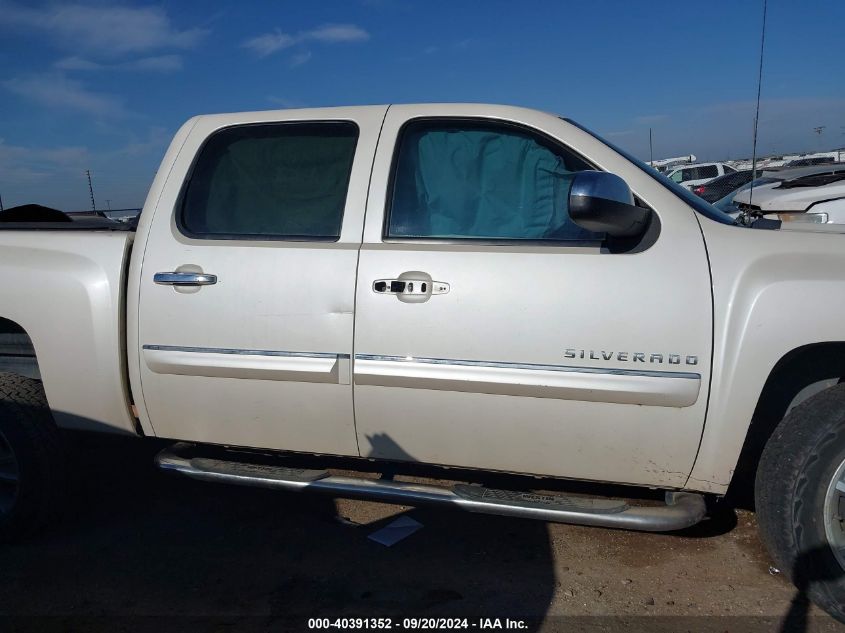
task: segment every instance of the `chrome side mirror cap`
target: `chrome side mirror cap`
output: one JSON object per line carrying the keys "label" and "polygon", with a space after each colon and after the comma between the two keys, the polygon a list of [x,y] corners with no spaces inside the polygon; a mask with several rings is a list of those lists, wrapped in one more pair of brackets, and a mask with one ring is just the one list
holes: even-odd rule
{"label": "chrome side mirror cap", "polygon": [[613,237],[636,237],[643,234],[648,226],[651,213],[649,209],[635,205],[633,194],[625,181],[614,173],[587,170],[576,173],[571,186],[569,196],[569,212],[571,220],[577,225],[592,232],[603,233]]}

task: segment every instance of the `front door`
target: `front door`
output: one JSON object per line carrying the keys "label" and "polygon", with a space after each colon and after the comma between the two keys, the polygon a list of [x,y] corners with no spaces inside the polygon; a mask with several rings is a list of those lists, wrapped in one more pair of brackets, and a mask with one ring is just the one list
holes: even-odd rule
{"label": "front door", "polygon": [[[513,108],[488,107],[480,119],[477,106],[393,106],[387,114],[374,167],[357,286],[354,379],[357,430],[362,456],[657,486],[683,486],[693,463],[704,421],[711,347],[711,299],[707,258],[695,213],[654,179],[582,130],[556,117]],[[567,218],[568,189],[575,171],[602,168],[624,177],[640,202],[656,211],[647,238],[622,248],[577,227]]]}
{"label": "front door", "polygon": [[181,189],[175,208],[160,204],[152,223],[141,271],[139,324],[140,368],[145,408],[156,435],[193,441],[350,455],[358,455],[352,407],[351,368],[355,274],[367,187],[376,141],[385,108],[348,108],[337,120],[323,112],[263,113],[202,118],[192,131],[173,171],[183,173],[196,155],[186,183],[166,183],[165,192]]}

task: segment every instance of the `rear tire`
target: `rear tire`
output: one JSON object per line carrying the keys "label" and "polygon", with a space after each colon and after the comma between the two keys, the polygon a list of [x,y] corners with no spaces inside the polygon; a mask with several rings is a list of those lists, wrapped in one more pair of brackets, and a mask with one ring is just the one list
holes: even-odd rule
{"label": "rear tire", "polygon": [[841,622],[845,622],[845,477],[845,384],[839,384],[812,397],[793,409],[780,423],[766,445],[756,475],[755,498],[758,521],[762,539],[777,565],[808,598]]}
{"label": "rear tire", "polygon": [[36,533],[56,514],[65,496],[65,457],[59,432],[51,416],[41,382],[14,374],[0,373],[0,541],[15,540]]}

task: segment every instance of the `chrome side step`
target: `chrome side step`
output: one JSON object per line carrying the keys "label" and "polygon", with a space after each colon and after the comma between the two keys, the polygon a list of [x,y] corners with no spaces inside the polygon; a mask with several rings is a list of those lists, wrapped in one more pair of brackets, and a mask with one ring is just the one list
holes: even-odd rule
{"label": "chrome side step", "polygon": [[654,506],[633,506],[622,500],[602,498],[589,498],[497,490],[475,485],[457,484],[450,488],[415,483],[332,475],[327,471],[300,469],[191,455],[192,444],[179,443],[160,452],[156,457],[156,463],[163,470],[176,472],[199,480],[293,491],[320,492],[336,496],[410,505],[439,504],[454,506],[471,512],[527,518],[556,522],[655,532],[681,530],[697,523],[705,517],[705,504],[702,495],[682,492],[667,492],[665,505]]}

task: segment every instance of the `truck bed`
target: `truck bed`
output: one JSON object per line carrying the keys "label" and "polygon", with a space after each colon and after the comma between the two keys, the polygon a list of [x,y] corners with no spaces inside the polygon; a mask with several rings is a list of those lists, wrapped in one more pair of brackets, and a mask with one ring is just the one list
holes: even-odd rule
{"label": "truck bed", "polygon": [[[117,223],[107,220],[108,227],[100,220],[96,222],[39,223],[37,229],[22,227],[0,231],[0,304],[3,308],[0,331],[0,366],[32,364],[34,354],[38,352],[38,365],[29,369],[27,376],[37,371],[44,382],[47,398],[57,422],[66,428],[134,432],[134,422],[129,410],[125,370],[124,318],[125,308],[125,277],[134,234],[128,228],[116,228]],[[18,223],[0,223],[0,228],[7,229]],[[46,232],[45,224],[63,225]]]}
{"label": "truck bed", "polygon": [[46,222],[42,221],[28,222],[9,222],[0,221],[0,231],[110,231],[133,232],[135,228],[135,223],[121,222],[98,216],[90,216],[72,217],[71,222]]}

